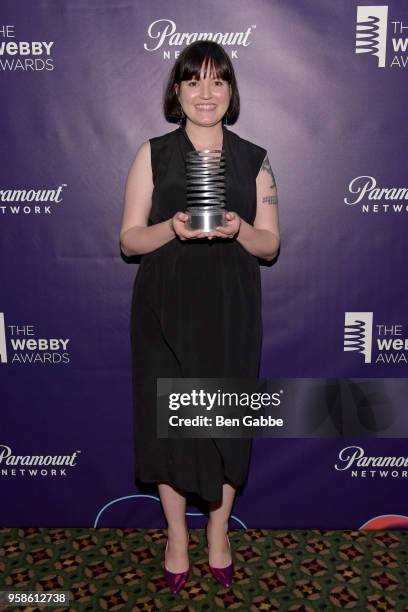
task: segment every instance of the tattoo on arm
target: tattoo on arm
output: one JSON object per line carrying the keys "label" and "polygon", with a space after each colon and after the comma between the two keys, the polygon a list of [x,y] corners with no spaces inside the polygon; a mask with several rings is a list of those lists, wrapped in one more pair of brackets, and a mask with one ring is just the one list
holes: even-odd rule
{"label": "tattoo on arm", "polygon": [[[276,188],[276,184],[274,175],[271,167],[269,161],[267,154],[261,166],[261,170],[267,172],[271,177],[272,184],[270,185],[270,189]],[[278,199],[277,195],[269,195],[271,196],[266,196],[262,198],[262,202],[267,204],[274,205],[278,205]]]}
{"label": "tattoo on arm", "polygon": [[261,166],[261,170],[266,171],[267,173],[271,175],[272,185],[269,187],[274,188],[276,185],[275,179],[269,161],[267,154]]}
{"label": "tattoo on arm", "polygon": [[263,196],[262,202],[268,204],[273,204],[277,205],[278,203],[278,197],[276,196],[265,196],[264,198]]}

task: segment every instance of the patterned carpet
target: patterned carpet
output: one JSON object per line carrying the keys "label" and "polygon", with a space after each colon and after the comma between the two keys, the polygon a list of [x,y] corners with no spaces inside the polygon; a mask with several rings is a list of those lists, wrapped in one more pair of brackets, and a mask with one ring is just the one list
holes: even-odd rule
{"label": "patterned carpet", "polygon": [[315,610],[408,611],[408,531],[265,530],[261,529],[230,530],[229,534],[234,556],[235,570],[233,587],[226,589],[214,582],[209,570],[203,529],[190,530],[190,578],[183,590],[174,596],[165,583],[162,572],[166,529],[66,529],[0,528],[0,590],[25,590],[46,591],[58,589],[71,591],[71,607],[10,607],[6,610],[66,610],[90,612],[102,610],[188,612],[198,610],[240,610],[252,612],[278,610],[306,612]]}

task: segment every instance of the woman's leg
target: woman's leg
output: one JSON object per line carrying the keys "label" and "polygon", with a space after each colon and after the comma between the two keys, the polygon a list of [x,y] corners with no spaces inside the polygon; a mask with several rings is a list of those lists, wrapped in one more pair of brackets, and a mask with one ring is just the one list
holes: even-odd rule
{"label": "woman's leg", "polygon": [[231,555],[226,536],[228,529],[228,524],[236,492],[236,488],[228,483],[223,483],[223,498],[218,502],[211,502],[209,505],[209,519],[207,529],[207,534],[209,549],[209,562],[212,567],[226,567],[231,561]]}
{"label": "woman's leg", "polygon": [[188,549],[188,533],[186,519],[186,496],[167,484],[159,482],[158,487],[161,501],[167,521],[168,543],[168,548],[165,557],[165,565],[168,570],[176,573],[185,571],[189,568]]}

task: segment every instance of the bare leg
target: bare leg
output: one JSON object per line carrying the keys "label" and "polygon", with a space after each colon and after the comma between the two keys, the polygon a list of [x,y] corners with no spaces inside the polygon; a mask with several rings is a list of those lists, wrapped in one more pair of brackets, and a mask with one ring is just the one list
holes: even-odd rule
{"label": "bare leg", "polygon": [[207,530],[207,535],[209,547],[209,562],[212,567],[225,567],[231,563],[231,555],[226,536],[228,529],[228,523],[232,508],[236,492],[236,488],[228,483],[223,483],[223,498],[218,502],[211,502],[209,505],[209,520]]}
{"label": "bare leg", "polygon": [[158,486],[161,501],[167,521],[168,547],[165,557],[165,565],[168,570],[172,572],[182,572],[187,570],[189,565],[188,552],[188,534],[186,520],[186,496],[167,484],[161,482]]}

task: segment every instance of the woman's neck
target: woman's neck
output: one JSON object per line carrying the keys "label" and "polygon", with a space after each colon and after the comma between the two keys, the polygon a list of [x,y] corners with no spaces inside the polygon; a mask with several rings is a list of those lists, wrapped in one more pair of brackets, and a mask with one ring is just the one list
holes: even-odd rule
{"label": "woman's neck", "polygon": [[199,126],[187,120],[185,127],[184,127],[191,142],[198,149],[221,147],[223,143],[223,128],[220,120],[216,125],[210,126]]}

